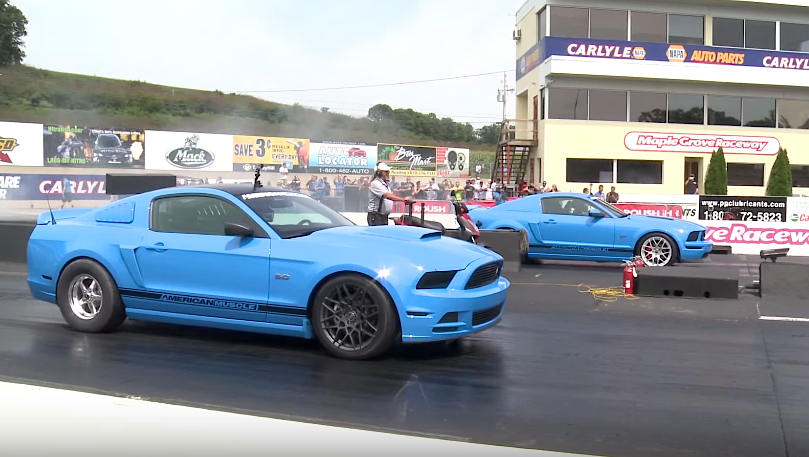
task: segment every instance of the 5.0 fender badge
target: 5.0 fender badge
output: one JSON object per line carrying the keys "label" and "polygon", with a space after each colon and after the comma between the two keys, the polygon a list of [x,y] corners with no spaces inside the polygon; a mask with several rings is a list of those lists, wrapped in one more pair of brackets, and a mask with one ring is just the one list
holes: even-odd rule
{"label": "5.0 fender badge", "polygon": [[274,275],[276,279],[285,280],[289,280],[291,275],[278,273]]}

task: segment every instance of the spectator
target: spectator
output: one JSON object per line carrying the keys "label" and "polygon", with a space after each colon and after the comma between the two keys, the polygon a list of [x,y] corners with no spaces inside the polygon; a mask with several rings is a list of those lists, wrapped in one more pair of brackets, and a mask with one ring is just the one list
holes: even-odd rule
{"label": "spectator", "polygon": [[697,194],[698,192],[698,185],[695,180],[695,175],[691,175],[685,183],[685,194]]}
{"label": "spectator", "polygon": [[584,194],[586,195],[590,195],[590,193],[588,188],[584,188],[583,191]]}
{"label": "spectator", "polygon": [[285,185],[287,183],[289,170],[288,169],[286,163],[282,163],[279,169],[280,177],[280,183],[281,185]]}
{"label": "spectator", "polygon": [[604,199],[605,195],[604,191],[604,187],[603,185],[599,185],[598,190],[594,195],[595,197]]}
{"label": "spectator", "polygon": [[338,197],[342,197],[344,192],[345,180],[343,176],[342,175],[338,175],[334,180],[335,196]]}
{"label": "spectator", "polygon": [[465,200],[469,201],[473,201],[475,199],[476,189],[472,182],[472,180],[468,180],[464,189],[465,195]]}
{"label": "spectator", "polygon": [[559,192],[558,188],[556,184],[553,184],[550,191],[548,192]]}
{"label": "spectator", "polygon": [[616,191],[616,190],[615,186],[611,186],[611,190],[607,195],[606,202],[613,204],[618,203],[619,199],[619,195]]}

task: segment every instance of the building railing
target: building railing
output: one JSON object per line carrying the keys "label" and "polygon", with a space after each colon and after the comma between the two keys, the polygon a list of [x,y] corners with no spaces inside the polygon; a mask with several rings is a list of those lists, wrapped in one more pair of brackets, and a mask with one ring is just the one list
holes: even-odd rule
{"label": "building railing", "polygon": [[538,119],[507,119],[501,123],[501,129],[499,143],[502,144],[514,140],[519,140],[538,141],[539,121]]}

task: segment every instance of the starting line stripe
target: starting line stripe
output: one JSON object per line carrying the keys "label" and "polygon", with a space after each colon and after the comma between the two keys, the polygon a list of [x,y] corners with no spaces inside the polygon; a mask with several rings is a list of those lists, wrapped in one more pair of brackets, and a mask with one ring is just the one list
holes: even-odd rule
{"label": "starting line stripe", "polygon": [[[111,448],[126,446],[119,454],[129,456],[181,454],[196,455],[235,455],[256,456],[279,455],[290,456],[323,454],[332,457],[395,455],[409,456],[424,455],[571,457],[588,457],[583,455],[487,445],[351,429],[245,415],[125,398],[4,382],[0,382],[0,454],[19,456],[60,455],[70,446],[80,446],[82,455],[88,457],[109,457]],[[92,446],[74,442],[79,429],[92,430]]]}
{"label": "starting line stripe", "polygon": [[765,316],[760,316],[760,320],[776,321],[791,322],[809,322],[809,318],[799,318],[787,317]]}

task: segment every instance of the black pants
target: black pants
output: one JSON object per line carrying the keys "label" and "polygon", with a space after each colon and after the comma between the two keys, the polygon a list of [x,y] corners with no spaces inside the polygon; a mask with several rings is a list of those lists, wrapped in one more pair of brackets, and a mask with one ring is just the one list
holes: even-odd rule
{"label": "black pants", "polygon": [[388,218],[387,216],[379,213],[368,213],[367,218],[368,226],[372,226],[389,225]]}

